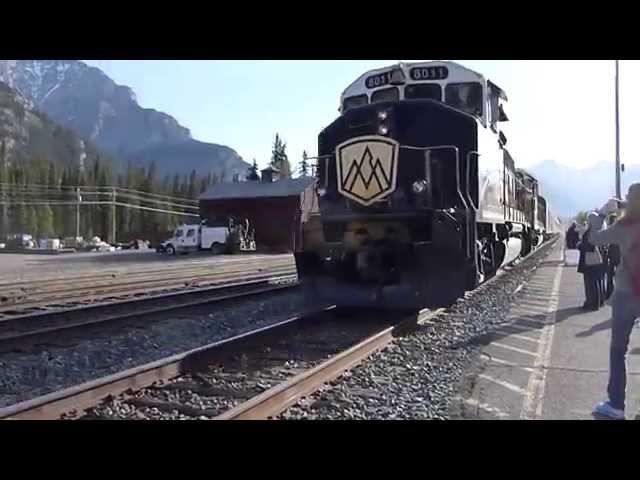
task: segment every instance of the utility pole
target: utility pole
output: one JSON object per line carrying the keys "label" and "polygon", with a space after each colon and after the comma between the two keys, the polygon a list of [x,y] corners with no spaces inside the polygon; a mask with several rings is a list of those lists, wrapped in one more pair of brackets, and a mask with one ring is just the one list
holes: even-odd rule
{"label": "utility pole", "polygon": [[616,141],[616,155],[615,178],[616,198],[621,199],[621,174],[620,169],[621,167],[620,162],[619,139],[619,62],[617,59],[615,62],[615,109]]}
{"label": "utility pole", "polygon": [[78,186],[76,190],[77,195],[77,199],[76,218],[76,239],[80,237],[80,206],[81,200],[80,189]]}
{"label": "utility pole", "polygon": [[116,190],[115,186],[112,190],[112,240],[113,244],[116,244]]}

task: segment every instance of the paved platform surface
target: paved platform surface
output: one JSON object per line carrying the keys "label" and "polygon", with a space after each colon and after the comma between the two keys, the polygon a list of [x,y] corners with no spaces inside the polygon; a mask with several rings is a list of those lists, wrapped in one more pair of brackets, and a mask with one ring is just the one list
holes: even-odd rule
{"label": "paved platform surface", "polygon": [[[577,251],[564,252],[559,244],[526,285],[521,286],[506,323],[495,333],[482,340],[481,365],[468,398],[463,399],[464,418],[498,419],[593,419],[592,410],[596,403],[606,399],[611,316],[611,309],[608,305],[595,312],[584,311],[579,308],[584,302],[583,277],[576,272]],[[640,418],[640,322],[636,322],[631,338],[627,360],[628,378],[626,419]]]}

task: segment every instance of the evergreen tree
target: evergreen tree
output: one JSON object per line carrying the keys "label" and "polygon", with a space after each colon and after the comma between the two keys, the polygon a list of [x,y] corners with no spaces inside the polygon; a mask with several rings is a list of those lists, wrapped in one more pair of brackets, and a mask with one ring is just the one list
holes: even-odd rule
{"label": "evergreen tree", "polygon": [[181,194],[181,189],[180,174],[176,173],[173,178],[172,190],[171,194],[174,196],[180,196]]}
{"label": "evergreen tree", "polygon": [[281,178],[291,178],[291,169],[287,154],[286,153],[286,143],[283,142],[279,135],[277,132],[272,149],[272,155],[270,164],[279,170]]}
{"label": "evergreen tree", "polygon": [[54,236],[53,225],[53,211],[49,205],[38,206],[40,207],[36,210],[37,216],[37,228],[38,236],[42,238],[46,238]]}
{"label": "evergreen tree", "polygon": [[199,193],[202,194],[207,190],[208,186],[207,184],[208,178],[204,177],[201,180],[200,184],[200,188]]}
{"label": "evergreen tree", "polygon": [[[9,182],[6,160],[6,145],[4,139],[0,141],[0,202],[3,202],[7,201],[7,197],[5,192],[6,188],[4,184]],[[4,237],[8,234],[10,229],[9,218],[9,206],[2,203],[0,205],[0,240],[4,240]]]}
{"label": "evergreen tree", "polygon": [[23,217],[24,227],[25,233],[32,235],[34,238],[38,238],[39,234],[38,228],[37,213],[35,208],[32,204],[28,206],[25,206]]}
{"label": "evergreen tree", "polygon": [[310,167],[308,161],[308,156],[306,150],[303,150],[302,159],[301,163],[300,164],[300,175],[303,177],[309,176],[309,171]]}
{"label": "evergreen tree", "polygon": [[260,177],[258,171],[258,166],[255,158],[254,157],[252,164],[248,169],[248,173],[246,177],[246,180],[251,181],[256,181],[260,180]]}
{"label": "evergreen tree", "polygon": [[190,175],[186,194],[187,198],[192,199],[196,199],[196,171],[194,170],[193,169]]}

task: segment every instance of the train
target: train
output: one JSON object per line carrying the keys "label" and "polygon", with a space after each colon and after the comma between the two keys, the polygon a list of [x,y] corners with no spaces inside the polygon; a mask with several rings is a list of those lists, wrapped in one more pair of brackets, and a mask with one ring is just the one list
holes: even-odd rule
{"label": "train", "polygon": [[530,254],[548,237],[561,229],[534,176],[518,166],[507,148],[507,139],[499,125],[509,120],[505,112],[506,92],[483,75],[452,61],[399,63],[364,73],[345,89],[340,98],[339,116],[319,133],[315,172],[316,178],[317,208],[302,225],[294,253],[300,282],[315,299],[323,299],[341,306],[365,306],[397,308],[445,307],[496,274],[503,265]]}

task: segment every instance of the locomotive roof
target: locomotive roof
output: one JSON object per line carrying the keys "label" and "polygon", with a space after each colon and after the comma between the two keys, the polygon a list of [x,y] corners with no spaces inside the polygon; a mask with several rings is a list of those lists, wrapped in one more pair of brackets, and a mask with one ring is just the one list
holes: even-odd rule
{"label": "locomotive roof", "polygon": [[252,181],[219,183],[212,186],[201,195],[198,200],[244,199],[247,198],[263,198],[286,197],[299,195],[315,182],[315,177],[302,177],[293,179],[281,179],[274,182]]}
{"label": "locomotive roof", "polygon": [[[380,74],[395,69],[400,68],[403,72],[406,80],[406,84],[419,83],[426,81],[438,83],[449,82],[466,82],[477,81],[484,85],[489,85],[499,92],[500,96],[503,100],[507,100],[505,92],[494,83],[488,80],[481,74],[460,64],[450,61],[430,61],[426,62],[411,62],[405,63],[401,62],[381,68],[370,70],[364,73],[348,86],[343,92],[341,96],[341,104],[345,97],[349,97],[370,92],[373,88],[367,88],[366,80],[373,75]],[[413,80],[410,74],[411,70],[417,67],[446,67],[448,74],[446,78],[440,79],[433,79]],[[380,85],[381,89],[389,85]]]}

